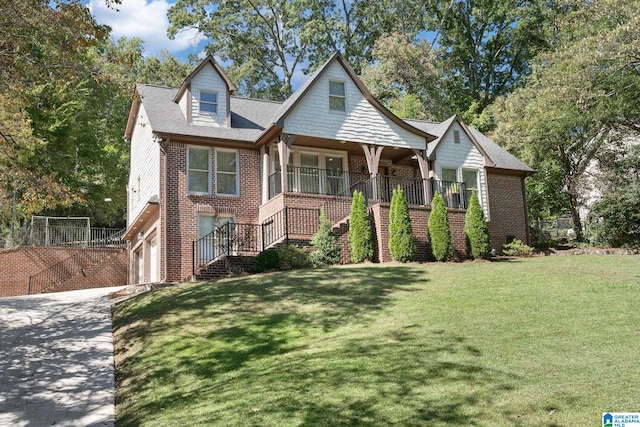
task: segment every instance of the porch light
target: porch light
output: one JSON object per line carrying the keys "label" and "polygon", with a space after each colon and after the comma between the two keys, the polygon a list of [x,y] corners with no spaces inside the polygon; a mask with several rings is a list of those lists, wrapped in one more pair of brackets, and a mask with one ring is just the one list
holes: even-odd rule
{"label": "porch light", "polygon": [[137,236],[138,240],[142,240],[144,236],[142,231],[140,231]]}

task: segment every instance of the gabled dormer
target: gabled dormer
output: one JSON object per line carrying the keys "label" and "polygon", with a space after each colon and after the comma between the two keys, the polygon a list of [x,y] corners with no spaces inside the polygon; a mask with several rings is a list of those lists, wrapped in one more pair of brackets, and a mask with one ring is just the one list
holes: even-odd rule
{"label": "gabled dormer", "polygon": [[174,100],[179,106],[187,122],[196,125],[218,127],[231,127],[230,95],[235,91],[235,87],[231,81],[213,57],[209,55],[184,81]]}

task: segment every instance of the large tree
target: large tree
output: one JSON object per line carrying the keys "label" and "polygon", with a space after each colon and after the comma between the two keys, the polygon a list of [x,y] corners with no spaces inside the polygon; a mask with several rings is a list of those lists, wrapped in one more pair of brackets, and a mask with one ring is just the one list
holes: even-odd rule
{"label": "large tree", "polygon": [[466,121],[485,130],[491,126],[488,117],[482,113],[498,96],[509,94],[530,71],[530,60],[539,52],[549,46],[551,25],[555,10],[546,2],[538,0],[463,0],[454,2],[449,0],[430,0],[422,6],[424,32],[388,35],[378,40],[372,53],[372,61],[363,73],[374,93],[381,95],[384,103],[396,111],[404,111],[408,95],[418,98],[423,108],[409,110],[417,113],[416,119],[426,117],[435,120],[442,120],[454,114],[462,114]]}
{"label": "large tree", "polygon": [[308,72],[324,62],[335,51],[341,51],[357,72],[372,59],[373,46],[379,37],[397,30],[414,38],[424,27],[424,2],[416,0],[383,0],[374,2],[367,0],[309,0],[287,1],[259,0],[239,0],[230,2],[221,0],[177,0],[168,13],[170,24],[169,35],[173,36],[179,31],[194,27],[209,39],[207,51],[218,56],[225,62],[229,61],[228,74],[238,84],[239,92],[245,95],[284,99],[292,93],[292,79],[297,72]]}
{"label": "large tree", "polygon": [[[577,239],[584,239],[579,213],[584,189],[585,171],[604,146],[617,143],[619,136],[640,129],[640,100],[637,94],[640,93],[640,17],[637,13],[640,3],[636,0],[623,3],[611,0],[602,0],[597,2],[583,3],[561,21],[558,41],[554,49],[537,56],[532,74],[525,87],[516,91],[503,102],[495,105],[495,113],[499,123],[496,138],[535,167],[559,167],[562,172],[562,181],[555,180],[555,188],[548,188],[549,194],[564,194],[572,217]],[[556,197],[551,197],[548,202],[557,203]],[[590,22],[588,29],[583,23]]]}

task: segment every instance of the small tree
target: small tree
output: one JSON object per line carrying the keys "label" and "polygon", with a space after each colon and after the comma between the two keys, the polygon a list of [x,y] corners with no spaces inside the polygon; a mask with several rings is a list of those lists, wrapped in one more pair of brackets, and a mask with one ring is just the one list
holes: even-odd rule
{"label": "small tree", "polygon": [[317,231],[312,237],[311,244],[316,250],[310,254],[309,259],[312,265],[319,266],[335,264],[339,262],[341,249],[336,243],[337,240],[331,231],[332,225],[331,221],[326,217],[323,204],[320,210],[319,226]]}
{"label": "small tree", "polygon": [[441,195],[437,193],[433,197],[431,213],[429,217],[428,226],[432,251],[435,258],[439,261],[446,261],[453,258],[454,251],[447,214],[447,208]]}
{"label": "small tree", "polygon": [[402,189],[398,186],[393,192],[389,217],[389,248],[392,259],[401,262],[408,262],[414,259],[416,251],[416,244],[413,235],[408,205]]}
{"label": "small tree", "polygon": [[491,254],[491,242],[489,230],[486,222],[485,215],[475,191],[472,194],[465,217],[464,233],[466,237],[467,245],[472,257],[476,259],[481,258],[489,258]]}
{"label": "small tree", "polygon": [[363,193],[359,191],[354,191],[350,215],[349,232],[348,236],[351,261],[357,263],[372,259],[373,253],[372,231],[369,217],[367,213],[366,202]]}

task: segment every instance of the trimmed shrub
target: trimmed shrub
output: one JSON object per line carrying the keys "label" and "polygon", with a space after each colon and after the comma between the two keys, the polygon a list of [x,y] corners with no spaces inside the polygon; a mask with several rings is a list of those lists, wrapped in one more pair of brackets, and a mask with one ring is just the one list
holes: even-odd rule
{"label": "trimmed shrub", "polygon": [[510,256],[529,256],[533,255],[534,251],[532,247],[528,246],[518,239],[514,239],[514,240],[507,244],[503,245],[502,250],[503,255]]}
{"label": "trimmed shrub", "polygon": [[308,267],[309,265],[308,255],[305,250],[295,245],[289,244],[281,247],[279,253],[279,268],[282,270],[288,270]]}
{"label": "trimmed shrub", "polygon": [[355,263],[359,263],[367,260],[371,260],[373,256],[373,247],[371,223],[367,211],[365,198],[362,192],[356,190],[353,195],[352,205],[350,215],[349,232],[348,237],[351,261]]}
{"label": "trimmed shrub", "polygon": [[341,249],[336,243],[337,240],[331,231],[332,224],[325,215],[324,206],[323,204],[320,211],[320,216],[318,229],[311,239],[311,244],[316,250],[309,255],[309,260],[313,266],[319,266],[335,264],[339,262]]}
{"label": "trimmed shrub", "polygon": [[481,258],[490,258],[492,249],[489,230],[482,207],[481,207],[475,191],[472,194],[465,217],[464,233],[465,233],[468,249],[472,257],[476,259]]}
{"label": "trimmed shrub", "polygon": [[428,222],[428,227],[431,246],[434,257],[439,261],[446,261],[454,258],[454,251],[447,213],[447,208],[441,195],[436,193],[432,201],[431,211]]}
{"label": "trimmed shrub", "polygon": [[270,270],[277,269],[279,266],[279,253],[274,249],[266,249],[258,254],[256,257],[255,271],[259,273]]}
{"label": "trimmed shrub", "polygon": [[401,262],[408,262],[414,259],[416,251],[416,244],[413,235],[408,205],[402,189],[398,186],[393,192],[389,216],[389,249],[392,259]]}

